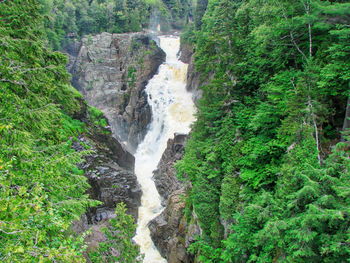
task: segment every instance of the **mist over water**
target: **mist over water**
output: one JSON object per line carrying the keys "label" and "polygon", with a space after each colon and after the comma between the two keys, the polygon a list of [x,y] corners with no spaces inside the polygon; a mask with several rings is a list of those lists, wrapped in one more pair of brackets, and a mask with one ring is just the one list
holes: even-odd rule
{"label": "mist over water", "polygon": [[180,42],[179,38],[174,36],[160,36],[160,46],[166,53],[166,61],[159,67],[159,73],[150,80],[146,88],[148,96],[148,102],[152,108],[152,114],[153,118],[149,129],[143,141],[139,146],[135,155],[135,170],[138,180],[141,185],[143,193],[139,210],[138,226],[134,239],[140,246],[141,252],[145,257],[143,263],[166,263],[167,261],[161,256],[151,240],[148,224],[151,220],[162,212],[161,200],[154,183],[152,179],[153,172],[157,167],[163,152],[166,148],[168,139],[173,137],[174,133],[188,133],[190,130],[190,126],[194,119],[195,107],[191,98],[191,94],[186,91],[186,81],[187,65],[177,59],[177,54],[179,50]]}
{"label": "mist over water", "polygon": [[149,26],[149,30],[154,32],[159,31],[160,23],[160,12],[157,8],[153,8],[150,18]]}

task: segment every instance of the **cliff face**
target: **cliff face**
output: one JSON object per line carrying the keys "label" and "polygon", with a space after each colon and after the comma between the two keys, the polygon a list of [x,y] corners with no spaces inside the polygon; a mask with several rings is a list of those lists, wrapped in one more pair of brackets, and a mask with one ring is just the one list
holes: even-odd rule
{"label": "cliff face", "polygon": [[[115,139],[104,129],[92,132],[89,136],[82,136],[75,146],[79,148],[81,144],[89,144],[94,153],[88,156],[81,168],[85,170],[91,187],[89,194],[94,199],[99,200],[103,203],[96,208],[92,208],[75,226],[76,231],[83,231],[91,227],[92,234],[88,236],[87,241],[92,247],[105,238],[100,229],[108,224],[108,219],[113,217],[115,204],[123,201],[127,206],[129,212],[137,218],[137,209],[140,204],[141,191],[133,172],[134,164],[134,158],[117,140],[126,141],[129,148],[133,151],[144,136],[151,118],[151,112],[144,89],[148,81],[156,72],[159,66],[163,62],[165,55],[148,36],[142,33],[120,34],[103,33],[99,35],[83,39],[80,47],[72,46],[70,51],[71,61],[68,67],[73,76],[73,85],[82,93],[89,104],[102,110],[108,120]],[[182,134],[176,134],[174,139],[168,141],[168,145],[154,174],[155,183],[166,209],[156,218],[150,222],[151,237],[162,255],[171,263],[191,263],[195,259],[187,253],[187,249],[201,231],[195,220],[196,216],[192,214],[192,221],[188,222],[184,214],[185,198],[187,187],[176,178],[174,163],[182,158],[186,136]],[[187,89],[193,92],[195,101],[201,96],[200,85],[200,77],[194,68],[192,51],[189,45],[181,56],[185,62],[190,62]]]}
{"label": "cliff face", "polygon": [[[115,34],[103,33],[95,36],[85,37],[82,42],[78,52],[71,52],[71,61],[68,67],[73,77],[72,82],[75,87],[82,93],[89,104],[102,110],[105,115],[108,119],[113,133],[120,141],[126,142],[128,147],[131,151],[135,150],[138,144],[143,138],[146,132],[146,128],[151,119],[151,111],[147,101],[147,96],[144,90],[147,83],[157,71],[158,67],[165,60],[165,54],[147,34],[141,33]],[[77,47],[73,47],[71,51],[76,51]]]}
{"label": "cliff face", "polygon": [[183,41],[182,40],[180,44],[179,59],[184,63],[189,64],[191,60],[191,58],[194,52],[193,46],[189,43],[187,43]]}
{"label": "cliff face", "polygon": [[[168,263],[190,263],[195,262],[195,256],[188,253],[187,250],[193,241],[194,243],[195,236],[201,235],[201,230],[197,222],[197,217],[194,212],[191,216],[185,215],[185,203],[187,192],[191,186],[178,180],[176,176],[176,172],[174,165],[177,161],[181,159],[184,153],[184,148],[187,136],[183,134],[175,134],[174,139],[170,139],[159,163],[157,168],[154,172],[153,178],[158,191],[162,198],[162,203],[165,207],[162,213],[149,223],[149,228],[151,232],[151,238],[162,256],[167,259]],[[189,64],[187,75],[187,90],[192,92],[195,104],[202,95],[202,90],[200,90],[200,86],[205,84],[206,80],[203,80],[200,75],[195,69],[194,60],[194,52],[193,47],[189,44],[185,44],[181,43],[179,55],[181,61]]]}
{"label": "cliff face", "polygon": [[84,162],[80,164],[80,169],[84,170],[86,176],[91,187],[88,193],[92,199],[101,201],[103,203],[95,208],[90,208],[87,214],[87,224],[94,224],[99,222],[99,221],[113,217],[115,207],[117,203],[123,202],[125,203],[129,213],[136,217],[142,193],[135,174],[134,173],[134,166],[135,160],[132,154],[127,151],[124,147],[117,139],[113,137],[110,129],[91,123],[90,119],[86,110],[78,118],[87,124],[87,132],[79,136],[78,140],[73,143],[73,148],[78,151],[83,151],[88,147],[90,153],[84,157]]}
{"label": "cliff face", "polygon": [[175,191],[181,188],[183,188],[183,184],[176,179],[176,172],[174,166],[175,162],[181,159],[183,155],[184,145],[187,135],[181,134],[175,134],[174,139],[169,139],[167,143],[167,147],[162,156],[157,168],[154,172],[153,178],[157,189],[159,193],[162,198],[162,204],[166,205],[168,197]]}
{"label": "cliff face", "polygon": [[185,63],[189,64],[187,74],[186,88],[187,90],[192,92],[192,97],[194,102],[196,103],[200,99],[202,95],[202,91],[199,87],[204,84],[208,81],[208,76],[206,80],[202,78],[199,72],[196,71],[194,62],[195,52],[193,46],[190,44],[181,42],[180,51],[180,60]]}
{"label": "cliff face", "polygon": [[[100,242],[108,241],[108,237],[104,233],[103,228],[109,227],[109,219],[115,217],[115,208],[117,204],[122,202],[126,204],[127,212],[137,218],[138,209],[140,202],[142,192],[136,176],[134,173],[134,165],[135,161],[133,155],[127,151],[124,147],[117,139],[113,137],[110,128],[101,126],[93,123],[92,122],[84,102],[85,107],[76,118],[86,123],[87,131],[79,136],[77,141],[73,142],[73,148],[78,151],[85,151],[87,147],[91,153],[84,156],[84,161],[79,166],[84,172],[91,187],[88,191],[90,198],[102,202],[96,207],[88,208],[87,212],[77,221],[73,225],[73,230],[78,233],[82,233],[89,229],[91,233],[84,239],[88,247],[86,252],[84,252],[87,262],[91,262],[87,253],[89,251],[93,251],[98,247]],[[107,254],[112,251],[106,251]]]}
{"label": "cliff face", "polygon": [[175,134],[175,138],[168,141],[167,147],[163,154],[157,169],[154,173],[154,178],[156,186],[163,199],[163,204],[167,205],[162,213],[150,222],[149,226],[152,239],[162,256],[168,260],[168,263],[187,263],[194,262],[194,257],[187,253],[187,249],[194,240],[195,236],[200,234],[200,229],[196,222],[195,215],[192,216],[193,220],[189,222],[184,214],[185,204],[185,198],[188,187],[177,179],[174,165],[176,161],[182,158],[183,154],[184,146],[187,136],[182,134]]}

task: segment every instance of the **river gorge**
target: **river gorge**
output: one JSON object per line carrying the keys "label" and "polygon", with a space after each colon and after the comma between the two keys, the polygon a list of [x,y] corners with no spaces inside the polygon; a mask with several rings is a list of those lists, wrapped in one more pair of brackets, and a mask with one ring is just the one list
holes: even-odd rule
{"label": "river gorge", "polygon": [[350,2],[342,0],[263,1],[251,0],[12,0],[0,0],[0,262],[131,263],[275,263],[286,262],[315,263],[326,262],[349,263],[350,197]]}
{"label": "river gorge", "polygon": [[[193,100],[195,92],[190,92],[187,81],[188,75],[188,65],[180,60],[180,37],[173,35],[166,35],[156,36],[146,33],[113,34],[104,33],[89,38],[84,38],[75,52],[73,46],[71,50],[71,61],[69,68],[73,76],[73,84],[82,93],[89,104],[98,108],[104,113],[107,118],[114,137],[119,141],[125,153],[120,152],[116,153],[123,156],[128,152],[133,153],[135,160],[131,160],[129,165],[134,173],[134,177],[118,176],[111,182],[104,181],[105,176],[98,177],[99,183],[94,179],[89,180],[95,191],[94,197],[104,202],[99,196],[108,196],[107,200],[113,200],[107,208],[100,208],[93,212],[95,218],[106,220],[114,216],[110,206],[122,201],[126,204],[129,212],[137,219],[137,228],[134,240],[140,247],[141,252],[144,256],[143,263],[161,263],[166,262],[168,248],[164,249],[166,241],[170,237],[164,236],[164,224],[158,227],[158,221],[166,212],[165,208],[172,193],[179,189],[183,186],[177,181],[173,166],[176,159],[181,158],[185,137],[190,131],[190,125],[195,119],[194,115],[196,110]],[[123,182],[120,188],[112,185],[118,180]],[[177,226],[169,226],[171,234]],[[176,221],[180,221],[180,215],[177,215]],[[168,262],[182,262],[174,259]],[[153,226],[150,234],[149,226]],[[163,169],[158,167],[166,167],[166,171]],[[183,246],[181,254],[185,251]],[[156,240],[156,246],[152,239]],[[140,191],[142,195],[140,200]]]}
{"label": "river gorge", "polygon": [[143,142],[139,145],[135,155],[135,171],[143,193],[139,210],[138,226],[135,241],[140,245],[141,251],[145,256],[144,263],[156,263],[166,262],[159,254],[155,248],[151,239],[148,223],[162,211],[161,200],[152,178],[153,172],[157,167],[163,152],[166,148],[168,139],[173,137],[175,133],[188,133],[190,130],[190,125],[194,120],[194,116],[195,108],[191,98],[191,94],[186,91],[186,81],[187,65],[177,59],[177,55],[179,48],[179,38],[172,36],[160,36],[160,47],[166,52],[166,61],[160,66],[158,74],[153,77],[149,82],[146,88],[148,96],[148,101],[151,107],[153,117],[148,131]]}

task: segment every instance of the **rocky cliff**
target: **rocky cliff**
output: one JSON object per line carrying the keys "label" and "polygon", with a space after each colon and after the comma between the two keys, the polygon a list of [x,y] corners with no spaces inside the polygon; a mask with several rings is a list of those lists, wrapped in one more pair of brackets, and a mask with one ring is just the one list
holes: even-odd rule
{"label": "rocky cliff", "polygon": [[79,48],[75,47],[69,48],[71,61],[68,67],[73,77],[72,82],[75,87],[82,93],[89,104],[102,110],[109,121],[113,134],[121,141],[125,142],[130,150],[134,151],[139,143],[143,138],[151,119],[151,111],[147,101],[147,96],[144,90],[148,81],[156,73],[159,66],[165,59],[165,54],[147,34],[143,33],[113,34],[107,33],[104,33],[94,36],[85,37],[82,41]]}
{"label": "rocky cliff", "polygon": [[[91,121],[92,117],[87,109],[86,104],[82,101],[83,108],[82,112],[76,118],[86,123],[86,132],[80,135],[77,141],[73,142],[73,148],[78,151],[84,151],[88,149],[90,153],[85,155],[83,163],[81,163],[79,168],[83,170],[91,187],[88,192],[91,198],[102,202],[98,207],[88,208],[87,213],[82,216],[80,220],[74,223],[73,230],[80,233],[90,229],[90,234],[85,238],[88,245],[88,251],[93,248],[98,246],[99,242],[106,241],[106,237],[101,229],[109,225],[108,221],[115,216],[114,212],[116,205],[121,202],[125,202],[129,214],[132,214],[136,219],[142,193],[135,174],[134,173],[134,156],[126,150],[123,145],[119,143],[117,139],[113,137],[110,128],[102,126]],[[87,256],[88,263],[90,262]]]}
{"label": "rocky cliff", "polygon": [[194,60],[195,62],[195,52],[192,45],[188,43],[184,43],[182,40],[180,47],[179,57],[182,62],[189,64],[187,74],[186,88],[187,90],[192,92],[192,97],[194,102],[197,103],[197,101],[201,98],[202,94],[202,90],[200,88],[201,85],[205,85],[207,81],[207,79],[203,79],[198,71],[197,70],[196,72]]}
{"label": "rocky cliff", "polygon": [[174,139],[170,139],[166,149],[163,154],[157,169],[154,173],[154,178],[156,186],[161,196],[166,207],[163,212],[149,223],[152,239],[162,256],[166,258],[169,263],[187,263],[194,262],[194,257],[187,253],[187,249],[194,240],[194,237],[200,233],[200,229],[194,220],[188,222],[184,213],[185,205],[185,198],[188,186],[177,180],[174,165],[177,160],[181,159],[183,154],[185,141],[187,136],[182,134],[175,134]]}
{"label": "rocky cliff", "polygon": [[183,184],[176,178],[176,172],[174,166],[175,162],[181,159],[183,154],[184,146],[185,141],[188,135],[180,134],[175,134],[174,139],[169,139],[167,143],[167,147],[162,156],[157,168],[154,172],[153,178],[157,189],[162,199],[162,204],[166,205],[169,196],[178,189],[183,188]]}

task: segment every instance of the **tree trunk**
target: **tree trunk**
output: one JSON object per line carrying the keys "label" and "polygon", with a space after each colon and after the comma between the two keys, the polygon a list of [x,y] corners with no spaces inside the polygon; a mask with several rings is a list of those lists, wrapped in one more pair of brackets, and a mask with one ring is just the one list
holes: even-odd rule
{"label": "tree trunk", "polygon": [[[343,132],[344,132],[348,129],[350,129],[350,94],[347,101],[346,111],[344,121],[343,128]],[[342,139],[345,140],[344,135],[343,133]]]}

